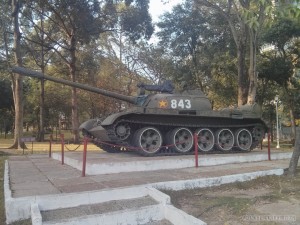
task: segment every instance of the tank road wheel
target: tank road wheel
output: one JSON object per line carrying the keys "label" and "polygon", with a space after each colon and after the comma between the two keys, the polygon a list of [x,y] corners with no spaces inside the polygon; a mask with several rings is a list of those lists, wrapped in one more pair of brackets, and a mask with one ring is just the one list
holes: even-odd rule
{"label": "tank road wheel", "polygon": [[193,145],[193,135],[191,131],[189,129],[185,128],[176,128],[167,134],[168,136],[168,144],[172,145],[171,148],[175,150],[177,152],[184,153],[188,152],[192,149]]}
{"label": "tank road wheel", "polygon": [[249,151],[251,149],[252,143],[252,136],[249,130],[241,128],[242,129],[238,129],[235,133],[235,145],[237,146],[238,150]]}
{"label": "tank road wheel", "polygon": [[219,150],[223,151],[227,151],[231,150],[234,144],[234,136],[231,130],[227,129],[219,129],[216,133],[216,145]]}
{"label": "tank road wheel", "polygon": [[155,128],[151,127],[145,127],[136,131],[134,137],[134,145],[139,148],[138,150],[144,155],[152,155],[158,152],[160,149],[162,145],[162,136],[160,132],[160,131]]}
{"label": "tank road wheel", "polygon": [[121,140],[125,140],[129,137],[131,133],[131,129],[128,123],[121,123],[123,122],[119,123],[115,126],[115,133],[117,137]]}
{"label": "tank road wheel", "polygon": [[205,128],[206,129],[198,129],[197,128],[196,133],[198,137],[198,149],[202,151],[207,152],[213,149],[215,141],[214,140],[214,136],[213,132],[209,129]]}

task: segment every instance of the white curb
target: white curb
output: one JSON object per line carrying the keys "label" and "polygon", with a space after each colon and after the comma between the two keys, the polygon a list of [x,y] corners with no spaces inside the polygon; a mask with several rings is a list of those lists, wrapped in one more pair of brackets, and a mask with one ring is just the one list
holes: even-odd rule
{"label": "white curb", "polygon": [[189,189],[202,188],[206,187],[219,186],[223,184],[238,182],[248,181],[256,178],[259,177],[271,175],[281,175],[284,173],[284,169],[271,169],[273,170],[260,171],[248,173],[231,175],[222,176],[220,177],[204,178],[188,180],[171,181],[165,182],[160,182],[151,184],[154,188],[166,190],[176,190],[174,191]]}
{"label": "white curb", "polygon": [[172,224],[177,225],[206,225],[206,223],[201,220],[194,217],[177,208],[172,205],[168,205],[164,208],[165,218],[165,219],[169,220]]}
{"label": "white curb", "polygon": [[32,225],[42,225],[42,217],[37,203],[32,203],[31,206],[31,215]]}

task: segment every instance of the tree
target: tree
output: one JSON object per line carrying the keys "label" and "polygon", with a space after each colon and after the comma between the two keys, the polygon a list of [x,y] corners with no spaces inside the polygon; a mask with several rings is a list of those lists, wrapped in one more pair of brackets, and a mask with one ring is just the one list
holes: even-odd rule
{"label": "tree", "polygon": [[193,6],[191,2],[186,1],[186,3],[181,5],[175,6],[171,12],[165,14],[161,17],[161,21],[157,24],[160,29],[157,35],[160,41],[159,46],[163,49],[161,58],[170,58],[169,65],[173,65],[173,69],[168,71],[169,75],[180,85],[183,81],[189,85],[195,87],[202,89],[211,99],[215,108],[218,108],[234,104],[236,100],[237,86],[237,71],[234,65],[234,57],[235,51],[234,42],[232,38],[226,21],[220,20],[216,12],[209,10],[199,10]]}
{"label": "tree", "polygon": [[[29,1],[26,8],[23,12],[23,16],[25,21],[24,27],[28,27],[24,30],[25,46],[26,50],[29,54],[29,58],[33,59],[37,67],[44,73],[48,63],[51,59],[53,52],[48,46],[49,40],[45,36],[45,22],[44,13],[45,9],[44,5],[42,1],[35,2]],[[45,125],[45,82],[42,78],[40,81],[40,88],[39,111],[39,115],[38,132],[36,137],[37,141],[44,141]],[[48,29],[47,32],[51,34],[51,30]]]}
{"label": "tree", "polygon": [[[101,33],[113,32],[116,26],[120,23],[126,33],[133,41],[143,37],[149,38],[153,32],[153,28],[151,24],[151,19],[148,12],[148,0],[138,1],[124,1],[124,5],[120,5],[123,1],[106,1],[101,3],[89,0],[65,1],[60,1],[55,0],[51,1],[39,1],[45,9],[44,17],[46,18],[49,28],[56,29],[55,33],[44,32],[48,39],[52,41],[51,46],[46,46],[52,48],[60,57],[68,68],[71,81],[77,82],[78,71],[77,59],[78,49],[80,45],[87,44],[92,40],[98,37]],[[77,92],[76,88],[72,88],[72,122],[74,141],[78,143],[79,133],[78,129],[79,125],[78,113]]]}
{"label": "tree", "polygon": [[[265,62],[261,65],[261,74],[260,76],[274,81],[283,88],[284,92],[285,102],[289,109],[292,128],[292,135],[295,140],[296,134],[295,115],[296,95],[300,89],[298,73],[299,69],[300,55],[300,43],[299,39],[300,35],[300,27],[298,22],[292,19],[279,17],[266,32],[264,36],[265,42],[274,45],[274,50],[267,52],[263,54]],[[299,145],[299,138],[295,144],[295,148],[290,162],[289,171],[291,174],[295,174],[300,154]]]}
{"label": "tree", "polygon": [[170,54],[173,56],[173,60],[178,66],[186,67],[185,72],[181,74],[181,77],[177,77],[178,80],[183,80],[191,85],[197,85],[204,91],[207,79],[210,73],[206,71],[204,66],[205,62],[203,55],[203,48],[208,42],[206,38],[210,32],[210,39],[213,35],[213,32],[207,24],[209,15],[203,12],[197,10],[193,10],[192,6],[188,1],[183,5],[178,5],[173,8],[172,12],[164,14],[157,26],[161,29],[157,34],[160,39],[159,45],[164,47],[165,54]]}
{"label": "tree", "polygon": [[300,58],[299,47],[297,44],[298,40],[294,38],[300,37],[300,28],[299,24],[295,21],[291,19],[283,18],[278,18],[275,22],[266,32],[264,36],[265,42],[269,44],[273,44],[275,49],[273,51],[264,53],[263,55],[266,59],[264,64],[262,64],[261,76],[274,81],[278,83],[285,91],[290,112],[293,134],[294,138],[296,132],[294,114],[294,99],[293,94],[295,87],[293,83],[297,84],[293,80],[295,79],[296,65]]}
{"label": "tree", "polygon": [[[236,0],[220,1],[216,2],[208,0],[194,0],[195,6],[201,11],[204,6],[214,10],[228,22],[236,46],[237,54],[238,82],[238,105],[251,104],[255,103],[257,84],[256,57],[257,41],[259,33],[266,18],[270,13],[272,9],[271,5],[271,1],[260,1],[262,0],[255,1],[245,0],[247,1]],[[246,71],[247,47],[249,47],[249,64],[248,75]]]}
{"label": "tree", "polygon": [[[23,137],[23,77],[18,74],[14,74],[12,77],[12,85],[14,102],[15,114],[15,119],[14,140],[13,145],[9,148],[24,148],[25,146],[24,142],[20,139]],[[21,35],[19,25],[19,16],[21,4],[20,0],[13,0],[11,1],[12,5],[12,11],[11,16],[13,21],[14,37],[14,57],[15,63],[18,67],[23,65],[21,51]]]}

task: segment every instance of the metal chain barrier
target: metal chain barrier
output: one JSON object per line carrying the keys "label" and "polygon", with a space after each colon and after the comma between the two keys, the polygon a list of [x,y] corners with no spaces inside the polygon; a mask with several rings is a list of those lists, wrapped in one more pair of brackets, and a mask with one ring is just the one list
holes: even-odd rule
{"label": "metal chain barrier", "polygon": [[77,148],[76,146],[75,149],[69,149],[67,145],[65,143],[65,146],[67,150],[72,152],[77,150],[81,145],[82,144],[78,144]]}

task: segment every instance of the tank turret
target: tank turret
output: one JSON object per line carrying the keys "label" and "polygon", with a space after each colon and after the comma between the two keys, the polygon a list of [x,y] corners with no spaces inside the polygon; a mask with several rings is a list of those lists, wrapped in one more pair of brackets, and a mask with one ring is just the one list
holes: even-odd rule
{"label": "tank turret", "polygon": [[[165,81],[162,85],[152,85],[140,84],[138,88],[142,89],[139,96],[128,96],[78,83],[45,75],[41,73],[20,67],[12,67],[13,72],[28,76],[51,81],[78,88],[121,100],[133,104],[133,106],[120,112],[112,114],[105,118],[88,120],[81,124],[80,128],[83,134],[92,138],[97,146],[108,152],[119,152],[124,149],[129,150],[133,149],[145,156],[179,154],[187,154],[193,151],[194,141],[193,134],[198,135],[198,149],[203,152],[220,151],[226,152],[245,151],[249,151],[256,147],[261,141],[265,134],[267,128],[261,117],[261,112],[260,108],[257,104],[233,108],[228,108],[216,111],[212,109],[210,101],[201,90],[186,90],[179,93],[174,92],[174,87],[169,81]],[[156,92],[145,95],[145,90]]]}

